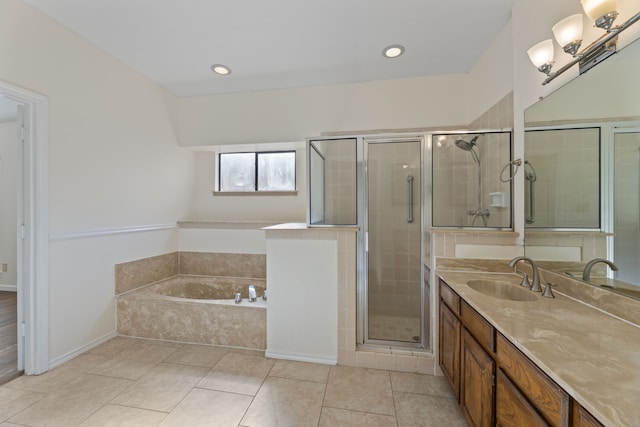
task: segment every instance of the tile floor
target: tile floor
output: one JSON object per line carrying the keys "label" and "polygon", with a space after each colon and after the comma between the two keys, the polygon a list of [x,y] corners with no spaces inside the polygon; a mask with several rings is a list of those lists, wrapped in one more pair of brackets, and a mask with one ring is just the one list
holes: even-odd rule
{"label": "tile floor", "polygon": [[41,376],[22,376],[0,387],[0,427],[7,426],[115,426],[119,427],[174,426],[323,426],[467,426],[444,378],[424,375],[268,359],[258,352],[118,337]]}

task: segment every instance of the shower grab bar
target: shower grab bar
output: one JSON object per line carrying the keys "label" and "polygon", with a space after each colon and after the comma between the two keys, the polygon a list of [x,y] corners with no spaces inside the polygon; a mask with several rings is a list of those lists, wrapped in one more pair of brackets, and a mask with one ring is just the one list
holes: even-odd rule
{"label": "shower grab bar", "polygon": [[411,224],[414,220],[413,213],[413,186],[414,178],[411,174],[407,177],[408,187],[408,213],[407,222]]}
{"label": "shower grab bar", "polygon": [[[529,208],[524,221],[528,224],[533,224],[535,221],[535,182],[537,178],[535,170],[529,161],[525,161],[525,180],[527,181],[529,189]],[[530,172],[527,171],[527,165],[530,170]]]}

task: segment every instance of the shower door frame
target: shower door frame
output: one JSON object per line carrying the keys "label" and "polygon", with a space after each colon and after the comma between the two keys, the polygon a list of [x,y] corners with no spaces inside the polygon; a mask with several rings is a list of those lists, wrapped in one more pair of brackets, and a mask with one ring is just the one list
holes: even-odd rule
{"label": "shower door frame", "polygon": [[[357,317],[356,325],[357,345],[363,347],[391,347],[413,349],[431,349],[430,319],[426,318],[432,307],[425,307],[425,293],[430,291],[425,288],[424,254],[425,206],[425,140],[428,135],[387,135],[365,136],[358,138],[359,149],[358,154],[359,177],[358,182],[358,222],[362,227],[358,233],[357,250]],[[412,142],[420,144],[420,180],[419,203],[414,203],[419,206],[419,214],[413,217],[420,220],[420,295],[421,301],[420,324],[420,342],[413,342],[373,339],[369,339],[368,286],[368,232],[369,228],[368,183],[368,166],[369,144],[381,144],[404,143]],[[428,295],[431,306],[432,295]]]}

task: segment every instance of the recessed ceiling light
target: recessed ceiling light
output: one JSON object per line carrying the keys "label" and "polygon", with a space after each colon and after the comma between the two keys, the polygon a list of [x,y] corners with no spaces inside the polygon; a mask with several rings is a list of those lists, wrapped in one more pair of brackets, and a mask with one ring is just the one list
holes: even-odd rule
{"label": "recessed ceiling light", "polygon": [[386,58],[395,58],[403,54],[405,50],[405,48],[401,45],[396,45],[398,44],[394,45],[391,45],[385,48],[382,53]]}
{"label": "recessed ceiling light", "polygon": [[228,67],[224,65],[220,64],[215,64],[211,66],[211,70],[216,73],[220,75],[227,75],[231,73],[231,69]]}

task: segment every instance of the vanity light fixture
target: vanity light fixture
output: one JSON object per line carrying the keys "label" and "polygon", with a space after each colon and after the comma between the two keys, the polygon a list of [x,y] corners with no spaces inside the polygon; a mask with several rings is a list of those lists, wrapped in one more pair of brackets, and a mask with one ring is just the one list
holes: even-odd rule
{"label": "vanity light fixture", "polygon": [[391,45],[385,48],[382,53],[384,57],[392,59],[400,56],[404,53],[405,49],[403,45],[394,44],[396,45]]}
{"label": "vanity light fixture", "polygon": [[217,74],[222,75],[227,75],[231,74],[231,69],[228,67],[224,65],[220,64],[215,64],[211,66],[211,70]]}
{"label": "vanity light fixture", "polygon": [[549,75],[553,64],[554,52],[554,47],[552,39],[547,39],[535,45],[528,50],[527,53],[530,59],[539,71]]}
{"label": "vanity light fixture", "polygon": [[580,47],[582,42],[583,24],[583,14],[574,14],[560,21],[552,27],[552,31],[558,44],[563,47],[564,52],[575,55]]}
{"label": "vanity light fixture", "polygon": [[594,21],[595,26],[607,32],[582,50],[578,51],[582,43],[583,17],[580,13],[570,16],[560,21],[551,28],[556,40],[566,53],[572,55],[573,59],[555,72],[551,72],[554,56],[553,41],[549,39],[535,45],[527,51],[530,59],[539,70],[548,76],[541,84],[545,85],[578,63],[579,67],[579,73],[582,74],[608,57],[616,53],[618,34],[640,20],[640,11],[620,25],[612,26],[614,21],[618,15],[617,9],[617,0],[581,0],[582,7],[589,18]]}

